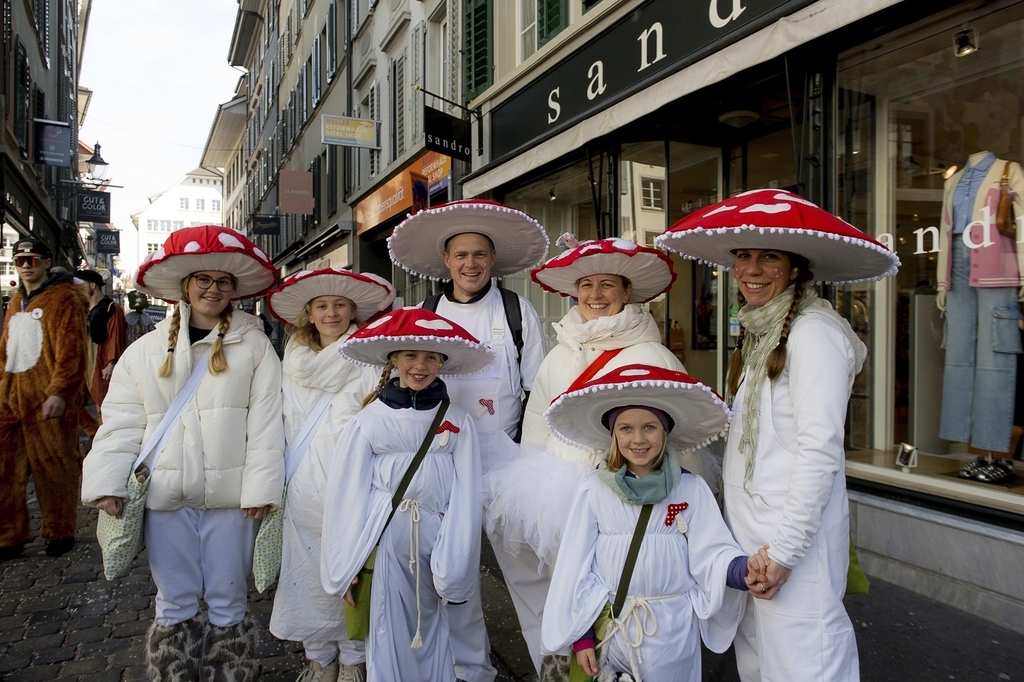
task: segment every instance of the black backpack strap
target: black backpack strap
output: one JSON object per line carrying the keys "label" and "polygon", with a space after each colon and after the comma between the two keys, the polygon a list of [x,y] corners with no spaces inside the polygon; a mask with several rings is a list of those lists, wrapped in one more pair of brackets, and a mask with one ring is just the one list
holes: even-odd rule
{"label": "black backpack strap", "polygon": [[524,343],[522,318],[519,297],[515,292],[508,289],[499,288],[502,299],[505,316],[512,336],[517,353],[517,364],[521,364],[521,356]]}
{"label": "black backpack strap", "polygon": [[421,307],[432,312],[436,312],[438,306],[440,301],[443,294],[439,293],[430,296],[426,298],[423,302]]}

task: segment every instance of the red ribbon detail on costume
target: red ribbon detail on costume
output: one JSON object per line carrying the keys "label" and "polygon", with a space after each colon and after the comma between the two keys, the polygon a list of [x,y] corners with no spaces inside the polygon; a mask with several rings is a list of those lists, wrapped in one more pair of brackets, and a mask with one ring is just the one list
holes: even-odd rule
{"label": "red ribbon detail on costume", "polygon": [[494,401],[491,399],[479,398],[479,404],[483,406],[492,417],[495,413],[494,406]]}
{"label": "red ribbon detail on costume", "polygon": [[446,419],[438,429],[436,433],[438,435],[444,432],[459,433],[460,429],[451,422]]}
{"label": "red ribbon detail on costume", "polygon": [[678,514],[687,509],[689,505],[686,501],[681,503],[668,505],[668,511],[665,522],[665,526],[671,526]]}

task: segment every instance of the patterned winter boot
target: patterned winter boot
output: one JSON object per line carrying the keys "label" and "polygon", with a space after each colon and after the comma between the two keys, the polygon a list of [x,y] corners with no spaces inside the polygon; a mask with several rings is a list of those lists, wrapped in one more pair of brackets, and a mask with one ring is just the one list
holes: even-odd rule
{"label": "patterned winter boot", "polygon": [[170,626],[161,626],[154,622],[149,630],[147,642],[147,654],[148,674],[151,682],[199,682],[202,657],[204,623],[200,615],[189,620]]}
{"label": "patterned winter boot", "polygon": [[570,660],[568,656],[544,655],[542,659],[542,663],[540,677],[540,682],[568,682],[570,674]]}
{"label": "patterned winter boot", "polygon": [[206,630],[205,647],[202,669],[202,682],[256,682],[259,672],[259,665],[255,658],[257,624],[250,616],[246,616],[240,623],[231,626],[221,627],[209,624]]}

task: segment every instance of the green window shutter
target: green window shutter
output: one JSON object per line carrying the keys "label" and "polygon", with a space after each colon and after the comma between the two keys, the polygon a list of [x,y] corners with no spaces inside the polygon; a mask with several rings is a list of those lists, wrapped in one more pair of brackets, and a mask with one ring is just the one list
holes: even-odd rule
{"label": "green window shutter", "polygon": [[537,44],[538,48],[547,43],[566,27],[568,11],[567,6],[567,0],[537,0]]}
{"label": "green window shutter", "polygon": [[466,100],[471,100],[491,85],[493,76],[493,23],[492,0],[465,0],[465,72],[466,81],[465,94]]}

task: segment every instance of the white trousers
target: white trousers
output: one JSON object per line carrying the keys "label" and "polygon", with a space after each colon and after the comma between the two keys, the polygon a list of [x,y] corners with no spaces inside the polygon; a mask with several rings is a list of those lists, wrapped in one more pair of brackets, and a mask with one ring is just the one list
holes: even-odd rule
{"label": "white trousers", "polygon": [[316,662],[322,667],[328,666],[337,659],[341,665],[350,666],[357,666],[366,662],[365,647],[362,641],[343,640],[336,642],[302,642],[307,660]]}
{"label": "white trousers", "polygon": [[456,679],[468,682],[494,682],[497,672],[490,661],[490,647],[484,620],[478,577],[475,589],[471,596],[464,604],[448,605],[449,639],[455,665]]}
{"label": "white trousers", "polygon": [[201,510],[182,508],[174,511],[160,511],[146,510],[144,524],[145,542],[152,576],[158,590],[155,605],[156,622],[162,626],[174,625],[194,617],[198,612],[200,599],[206,599],[211,624],[222,628],[242,622],[247,610],[247,575],[251,571],[254,543],[258,527],[255,519],[243,518],[242,509],[223,509]]}
{"label": "white trousers", "polygon": [[517,557],[504,551],[502,537],[497,533],[488,535],[518,617],[522,634],[535,667],[539,676],[543,656],[541,637],[541,624],[543,611],[551,581],[551,567],[545,563],[541,572],[538,572],[539,559],[529,547],[522,548]]}

